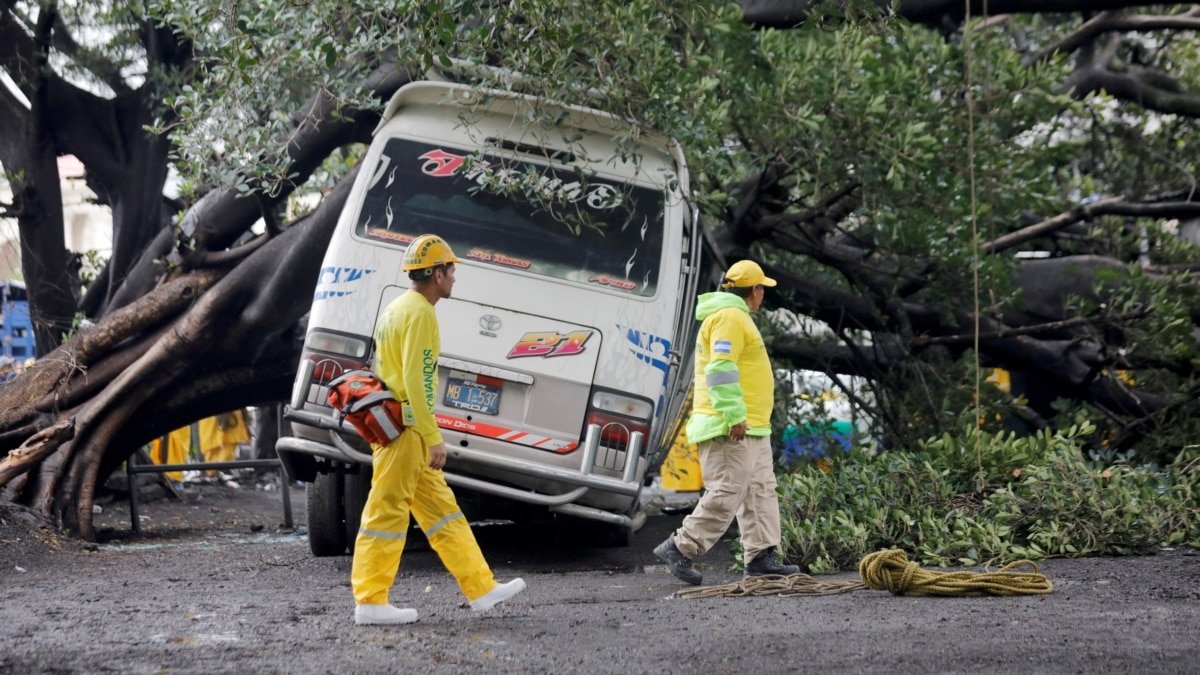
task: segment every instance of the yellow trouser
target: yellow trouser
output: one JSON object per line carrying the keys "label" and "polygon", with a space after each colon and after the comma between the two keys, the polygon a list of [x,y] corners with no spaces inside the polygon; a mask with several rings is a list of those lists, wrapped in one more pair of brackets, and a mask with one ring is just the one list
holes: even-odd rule
{"label": "yellow trouser", "polygon": [[781,530],[778,498],[769,436],[747,437],[741,442],[731,441],[728,436],[721,436],[698,444],[706,491],[691,514],[686,517],[675,534],[676,545],[684,555],[694,558],[707,552],[723,535],[736,516],[746,560],[752,560],[759,552],[780,544]]}
{"label": "yellow trouser", "polygon": [[374,451],[372,485],[362,515],[360,529],[356,539],[351,574],[354,597],[357,604],[385,604],[389,602],[388,593],[398,571],[411,515],[416,520],[446,568],[454,576],[467,599],[474,600],[493,590],[497,584],[442,472],[429,468],[428,449],[416,430],[408,428],[397,440]]}
{"label": "yellow trouser", "polygon": [[[152,443],[149,454],[154,464],[183,464],[188,462],[189,452],[191,445],[191,435],[189,425],[172,431],[168,435],[168,441],[167,450],[164,457],[161,439],[155,439]],[[177,471],[164,473],[170,480],[182,481],[184,473]]]}
{"label": "yellow trouser", "polygon": [[[228,428],[222,428],[217,417],[209,417],[200,421],[198,431],[201,453],[205,462],[227,462],[236,460],[239,443],[249,443],[250,439],[240,411],[235,411],[232,415],[235,424]],[[214,476],[218,474],[216,470],[208,470],[207,475]]]}

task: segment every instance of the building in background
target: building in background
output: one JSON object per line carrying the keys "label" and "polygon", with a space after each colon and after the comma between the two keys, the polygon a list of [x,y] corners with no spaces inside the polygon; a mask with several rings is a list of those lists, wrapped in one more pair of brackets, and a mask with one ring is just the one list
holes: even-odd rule
{"label": "building in background", "polygon": [[13,280],[0,282],[0,355],[11,358],[13,362],[20,363],[35,356],[35,344],[25,286],[22,282]]}
{"label": "building in background", "polygon": [[[99,258],[106,260],[111,256],[112,244],[112,228],[111,209],[96,203],[96,196],[87,186],[85,180],[85,168],[76,157],[68,155],[58,158],[58,169],[61,180],[65,246],[71,252],[81,254],[94,250]],[[23,279],[18,225],[15,219],[0,218],[0,279]],[[0,166],[0,203],[10,203],[12,199],[11,190]]]}

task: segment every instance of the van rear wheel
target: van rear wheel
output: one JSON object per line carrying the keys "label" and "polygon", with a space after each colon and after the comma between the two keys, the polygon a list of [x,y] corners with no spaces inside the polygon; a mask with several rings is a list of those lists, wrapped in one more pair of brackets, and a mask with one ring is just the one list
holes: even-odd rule
{"label": "van rear wheel", "polygon": [[311,552],[318,557],[345,555],[347,545],[344,521],[345,517],[344,504],[343,474],[337,471],[329,473],[318,473],[314,482],[308,485],[306,490],[307,500],[308,538]]}
{"label": "van rear wheel", "polygon": [[626,548],[632,545],[634,537],[634,532],[630,527],[598,522],[591,527],[590,532],[594,542],[594,546],[606,548]]}
{"label": "van rear wheel", "polygon": [[555,520],[555,531],[557,539],[562,544],[592,548],[624,548],[633,545],[634,530],[626,526],[558,514]]}

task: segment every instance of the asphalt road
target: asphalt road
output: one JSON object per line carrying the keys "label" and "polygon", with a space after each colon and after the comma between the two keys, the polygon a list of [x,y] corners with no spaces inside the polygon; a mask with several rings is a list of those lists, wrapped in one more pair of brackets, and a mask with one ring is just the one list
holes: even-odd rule
{"label": "asphalt road", "polygon": [[[1198,672],[1200,666],[1200,557],[1189,551],[1164,551],[1148,557],[1045,561],[1043,569],[1057,589],[1049,596],[1005,598],[908,598],[872,591],[816,598],[761,597],[681,600],[670,597],[680,586],[649,552],[681,520],[679,516],[654,515],[629,549],[597,549],[563,542],[545,531],[507,526],[479,527],[479,538],[500,581],[521,575],[530,587],[509,606],[485,615],[472,615],[431,550],[411,546],[392,594],[393,603],[419,609],[419,623],[394,627],[354,627],[346,558],[313,558],[302,532],[281,530],[279,492],[197,487],[183,504],[161,501],[143,506],[143,534],[131,535],[125,504],[109,503],[98,519],[104,543],[86,548],[41,531],[23,535],[12,528],[13,513],[0,513],[0,608],[0,673],[425,672],[923,672]],[[708,583],[735,580],[726,543],[700,561]],[[303,518],[303,494],[295,494],[297,517]]]}

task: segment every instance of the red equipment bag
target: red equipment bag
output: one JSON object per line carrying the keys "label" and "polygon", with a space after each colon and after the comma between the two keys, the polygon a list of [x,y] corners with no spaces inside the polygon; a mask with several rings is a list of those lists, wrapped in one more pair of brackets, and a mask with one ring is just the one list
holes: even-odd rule
{"label": "red equipment bag", "polygon": [[337,411],[336,418],[339,423],[349,422],[363,439],[374,445],[386,445],[400,436],[404,429],[401,404],[394,397],[377,375],[368,370],[351,370],[330,381],[327,399],[329,404]]}

